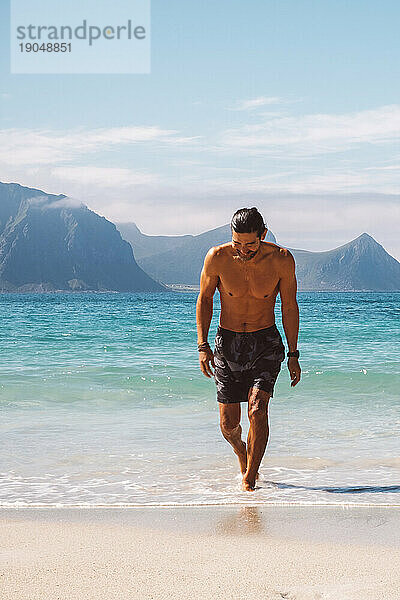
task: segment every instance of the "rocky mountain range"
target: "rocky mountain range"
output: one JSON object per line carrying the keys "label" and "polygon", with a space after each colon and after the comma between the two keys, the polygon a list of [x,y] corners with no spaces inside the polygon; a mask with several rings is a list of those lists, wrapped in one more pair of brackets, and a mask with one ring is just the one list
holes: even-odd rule
{"label": "rocky mountain range", "polygon": [[[165,291],[173,284],[197,287],[205,254],[211,247],[231,240],[230,225],[225,225],[198,235],[168,236],[154,236],[143,234],[134,222],[114,224],[91,210],[84,204],[62,195],[50,194],[14,183],[0,183],[0,292],[63,291],[97,291],[146,292]],[[400,290],[400,263],[366,232],[355,239],[333,250],[322,252],[312,252],[299,249],[290,249],[295,258],[299,290],[322,291],[389,291]],[[273,233],[269,231],[265,241],[277,243]]]}
{"label": "rocky mountain range", "polygon": [[[171,236],[169,247],[165,246],[164,236],[148,236],[141,233],[136,226],[137,232],[133,228],[128,229],[127,224],[117,224],[118,229],[131,244],[136,258],[141,267],[154,278],[165,283],[198,284],[205,255],[210,247],[230,241],[231,237],[230,225],[228,224],[222,226],[195,236]],[[269,230],[265,239],[267,241],[276,242],[275,236]],[[163,249],[159,251],[159,244]]]}
{"label": "rocky mountain range", "polygon": [[[289,248],[294,255],[299,289],[305,291],[387,291],[400,290],[400,263],[386,252],[384,248],[366,232],[355,239],[335,249],[323,252],[314,252]],[[231,239],[230,225],[225,225],[196,236],[148,236],[140,232],[135,224],[116,224],[125,238],[131,243],[139,265],[154,278],[167,284],[198,285],[204,257],[210,247],[224,243]],[[266,241],[276,242],[274,235],[269,231]]]}
{"label": "rocky mountain range", "polygon": [[312,252],[301,250],[291,249],[295,259],[297,276],[300,290],[319,291],[393,291],[400,290],[400,263],[386,252],[384,248],[367,233],[363,233],[355,239],[333,250],[322,252]]}
{"label": "rocky mountain range", "polygon": [[135,262],[131,245],[124,240],[114,224],[90,210],[83,204],[72,200],[63,195],[47,194],[40,190],[29,188],[13,183],[0,183],[0,292],[22,292],[80,290],[133,292],[142,291],[164,291],[165,287],[148,276]]}

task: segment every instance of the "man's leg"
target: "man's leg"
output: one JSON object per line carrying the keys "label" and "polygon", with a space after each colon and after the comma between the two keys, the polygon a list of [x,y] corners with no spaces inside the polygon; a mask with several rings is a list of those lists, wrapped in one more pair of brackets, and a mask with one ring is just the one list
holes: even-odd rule
{"label": "man's leg", "polygon": [[270,394],[257,388],[250,388],[248,396],[248,407],[249,429],[247,441],[247,469],[244,474],[242,488],[245,491],[253,491],[255,488],[255,482],[258,469],[266,449],[269,434],[268,413],[268,405]]}
{"label": "man's leg", "polygon": [[247,462],[246,449],[246,443],[241,438],[242,429],[240,423],[241,411],[240,402],[230,404],[226,404],[219,402],[220,420],[220,425],[221,431],[224,437],[232,446],[236,455],[238,456],[241,472],[243,475],[246,471]]}

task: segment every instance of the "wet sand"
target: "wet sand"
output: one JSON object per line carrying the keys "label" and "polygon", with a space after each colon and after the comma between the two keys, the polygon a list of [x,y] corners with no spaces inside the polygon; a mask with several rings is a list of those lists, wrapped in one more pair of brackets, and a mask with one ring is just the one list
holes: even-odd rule
{"label": "wet sand", "polygon": [[58,508],[0,509],[0,597],[5,600],[29,600],[134,599],[147,600],[192,598],[196,599],[277,600],[356,600],[397,600],[400,596],[400,507],[254,506],[222,506],[139,507],[133,508]]}

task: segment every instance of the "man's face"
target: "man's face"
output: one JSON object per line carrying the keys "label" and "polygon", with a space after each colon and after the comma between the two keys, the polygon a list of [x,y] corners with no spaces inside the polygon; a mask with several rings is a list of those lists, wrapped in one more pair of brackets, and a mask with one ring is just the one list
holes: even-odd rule
{"label": "man's face", "polygon": [[261,241],[256,232],[246,233],[238,233],[232,230],[232,245],[235,251],[238,258],[244,261],[248,261],[255,257],[260,247]]}

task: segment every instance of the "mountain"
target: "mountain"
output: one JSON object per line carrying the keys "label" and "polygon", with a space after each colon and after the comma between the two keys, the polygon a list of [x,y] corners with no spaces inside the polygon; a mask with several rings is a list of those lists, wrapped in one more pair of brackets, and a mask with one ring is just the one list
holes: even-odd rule
{"label": "mountain", "polygon": [[300,290],[337,291],[389,291],[400,290],[400,263],[386,252],[384,248],[367,233],[364,233],[355,239],[344,245],[332,250],[324,252],[312,252],[301,250],[291,249],[295,259],[297,276]]}
{"label": "mountain", "polygon": [[195,236],[191,235],[171,236],[155,236],[143,234],[136,225],[135,223],[130,222],[128,223],[117,223],[116,225],[122,236],[126,240],[130,243],[134,251],[134,256],[137,261],[159,253],[163,253],[169,250],[177,247],[194,238]]}
{"label": "mountain", "polygon": [[[295,259],[299,291],[385,291],[400,290],[400,263],[386,252],[384,248],[366,233],[364,233],[355,239],[344,245],[332,250],[323,252],[313,252],[297,249],[290,249]],[[210,247],[224,243],[231,239],[230,225],[225,225],[196,236],[146,236],[133,224],[129,224],[132,235],[127,236],[133,247],[141,267],[153,277],[167,284],[199,285],[200,274],[205,255]],[[276,243],[276,239],[269,231],[266,240]],[[135,244],[137,243],[138,255]]]}
{"label": "mountain", "polygon": [[[141,245],[138,253],[134,237],[126,237],[131,243],[139,265],[154,278],[165,283],[176,283],[192,285],[198,284],[205,255],[210,247],[231,241],[231,225],[227,224],[195,236],[171,236],[170,249],[163,250],[166,236],[146,236],[139,231],[140,235],[134,234]],[[269,230],[265,240],[276,242],[275,236]],[[144,243],[146,246],[146,255],[143,255]],[[161,245],[159,246],[159,238],[161,238]]]}
{"label": "mountain", "polygon": [[134,292],[139,291],[165,291],[165,287],[149,277],[136,263],[130,244],[124,240],[114,224],[90,210],[83,204],[61,195],[47,194],[40,190],[29,188],[13,183],[0,183],[0,292],[17,292],[79,290]]}
{"label": "mountain", "polygon": [[[225,225],[198,235],[170,236],[149,236],[142,233],[134,223],[114,224],[90,210],[83,204],[61,195],[47,194],[43,191],[14,184],[0,183],[0,292],[60,291],[71,290],[136,292],[134,291],[166,291],[160,280],[168,284],[198,285],[204,257],[210,247],[224,243],[231,239],[230,225]],[[389,291],[400,290],[400,263],[392,257],[366,232],[347,244],[326,252],[313,252],[297,249],[290,249],[295,258],[299,290],[338,291]],[[275,237],[269,231],[266,240],[276,243]],[[132,246],[137,257],[137,263],[134,257]],[[125,240],[118,229],[122,230]]]}

